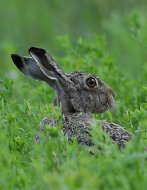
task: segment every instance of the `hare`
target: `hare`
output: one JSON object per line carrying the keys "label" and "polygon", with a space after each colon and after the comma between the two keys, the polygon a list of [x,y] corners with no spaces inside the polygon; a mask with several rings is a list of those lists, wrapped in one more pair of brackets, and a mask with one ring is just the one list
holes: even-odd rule
{"label": "hare", "polygon": [[[65,74],[59,66],[53,59],[46,50],[38,48],[32,47],[29,50],[31,57],[25,57],[14,54],[11,55],[13,61],[19,70],[29,77],[34,79],[43,81],[50,85],[57,93],[56,105],[61,105],[61,107],[63,118],[63,133],[68,136],[68,140],[70,141],[75,137],[79,143],[86,146],[90,146],[93,145],[92,138],[90,134],[90,126],[92,122],[92,113],[100,113],[104,112],[113,107],[114,103],[114,94],[112,89],[98,77],[91,74],[87,74],[82,72],[73,72],[69,74]],[[104,131],[108,133],[113,142],[118,144],[119,148],[124,148],[126,143],[126,142],[130,140],[131,136],[125,129],[116,124],[105,121],[98,121]]]}

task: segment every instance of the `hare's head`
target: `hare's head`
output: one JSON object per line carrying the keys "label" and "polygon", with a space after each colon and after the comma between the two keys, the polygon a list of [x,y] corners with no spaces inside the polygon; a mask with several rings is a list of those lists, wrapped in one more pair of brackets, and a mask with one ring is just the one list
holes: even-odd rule
{"label": "hare's head", "polygon": [[99,78],[95,76],[90,74],[86,74],[82,72],[74,72],[70,74],[65,74],[62,70],[54,61],[50,55],[43,49],[33,47],[29,49],[30,57],[24,57],[14,54],[12,56],[13,61],[19,70],[23,72],[24,74],[37,80],[41,80],[47,82],[57,93],[57,97],[58,103],[61,103],[62,107],[62,111],[64,114],[69,113],[79,112],[92,113],[100,113],[105,111],[112,107],[114,103],[114,95],[112,89]]}

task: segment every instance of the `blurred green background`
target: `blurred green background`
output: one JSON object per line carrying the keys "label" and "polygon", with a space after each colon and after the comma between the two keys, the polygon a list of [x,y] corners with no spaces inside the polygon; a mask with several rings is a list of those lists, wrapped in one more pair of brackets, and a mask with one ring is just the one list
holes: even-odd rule
{"label": "blurred green background", "polygon": [[92,40],[92,36],[96,34],[105,36],[108,49],[114,59],[116,64],[118,64],[120,68],[125,70],[127,75],[134,78],[139,77],[141,70],[141,66],[146,62],[147,54],[146,48],[147,38],[147,10],[146,12],[147,2],[144,0],[126,0],[128,1],[112,0],[107,1],[101,0],[60,0],[37,0],[27,1],[17,0],[13,1],[7,0],[1,0],[0,3],[0,67],[0,78],[7,76],[11,76],[16,69],[12,63],[10,58],[10,54],[15,52],[23,55],[27,55],[27,51],[30,46],[37,46],[47,48],[55,57],[58,55],[62,55],[62,50],[60,47],[60,42],[57,38],[57,36],[65,35],[69,36],[73,46],[81,36],[84,39]]}
{"label": "blurred green background", "polygon": [[[147,70],[147,0],[72,0],[33,0],[29,1],[15,0],[0,0],[0,190],[23,189],[29,190],[40,189],[74,189],[78,190],[92,189],[147,190]],[[15,66],[12,62],[10,54],[15,53],[23,55],[28,55],[28,49],[32,46],[41,47],[47,49],[66,72],[77,70],[93,73],[112,87],[115,93],[116,104],[115,109],[94,116],[95,119],[106,120],[119,124],[124,127],[134,136],[124,151],[118,151],[117,147],[99,130],[99,126],[92,126],[95,146],[91,147],[94,155],[89,154],[89,149],[79,146],[76,142],[69,144],[63,135],[60,127],[62,127],[62,117],[60,112],[60,108],[53,107],[54,91],[44,83],[38,82],[31,80],[22,74]],[[45,132],[40,134],[38,131],[38,124],[46,115],[54,119],[61,121],[57,127],[53,128],[48,125],[44,126]],[[34,135],[39,133],[41,140],[39,145],[34,142]]]}

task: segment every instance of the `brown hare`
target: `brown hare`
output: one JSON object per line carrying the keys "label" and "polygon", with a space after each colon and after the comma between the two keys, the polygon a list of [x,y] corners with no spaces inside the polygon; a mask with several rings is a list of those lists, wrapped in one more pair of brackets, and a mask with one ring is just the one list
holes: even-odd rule
{"label": "brown hare", "polygon": [[[114,97],[113,90],[105,83],[95,76],[90,74],[86,74],[82,72],[74,72],[66,75],[63,71],[47,52],[46,50],[38,48],[32,47],[29,50],[31,57],[25,57],[14,54],[11,55],[13,61],[19,70],[29,77],[38,80],[44,81],[50,85],[57,93],[56,104],[61,106],[63,117],[63,133],[68,136],[68,140],[71,142],[72,138],[76,138],[78,142],[83,145],[90,146],[93,144],[91,135],[90,134],[90,127],[92,120],[92,113],[101,113],[113,107],[114,103]],[[105,121],[99,121],[99,123],[102,127],[102,129],[108,133],[113,142],[118,144],[119,148],[124,148],[126,143],[126,142],[130,140],[131,136],[125,129],[116,124]]]}

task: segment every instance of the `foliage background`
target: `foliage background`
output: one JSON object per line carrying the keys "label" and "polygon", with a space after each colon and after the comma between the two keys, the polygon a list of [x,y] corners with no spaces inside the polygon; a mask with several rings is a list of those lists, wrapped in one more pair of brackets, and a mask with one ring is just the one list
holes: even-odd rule
{"label": "foliage background", "polygon": [[[145,151],[147,144],[147,61],[147,14],[146,10],[147,4],[146,0],[131,0],[125,1],[111,0],[107,1],[97,0],[63,0],[59,1],[55,0],[37,0],[27,1],[17,0],[13,1],[7,0],[0,0],[0,22],[1,26],[0,33],[0,189],[111,189],[146,189],[147,183],[147,154]],[[63,136],[59,126],[55,129],[45,126],[45,133],[41,135],[42,142],[39,145],[34,143],[34,136],[37,132],[37,127],[40,120],[47,115],[53,118],[61,118],[60,109],[54,108],[52,104],[54,93],[47,85],[40,82],[33,81],[22,75],[12,63],[10,53],[16,53],[24,55],[28,55],[27,51],[30,46],[36,46],[48,49],[59,64],[63,67],[66,72],[70,72],[76,69],[94,73],[99,76],[111,86],[116,93],[116,109],[100,115],[96,115],[95,118],[99,119],[108,119],[109,121],[119,123],[126,128],[133,134],[133,138],[124,151],[119,152],[116,146],[111,143],[108,137],[95,127],[93,127],[93,134],[96,146],[91,149],[95,154],[95,156],[89,155],[89,150],[74,143],[69,145]]]}

